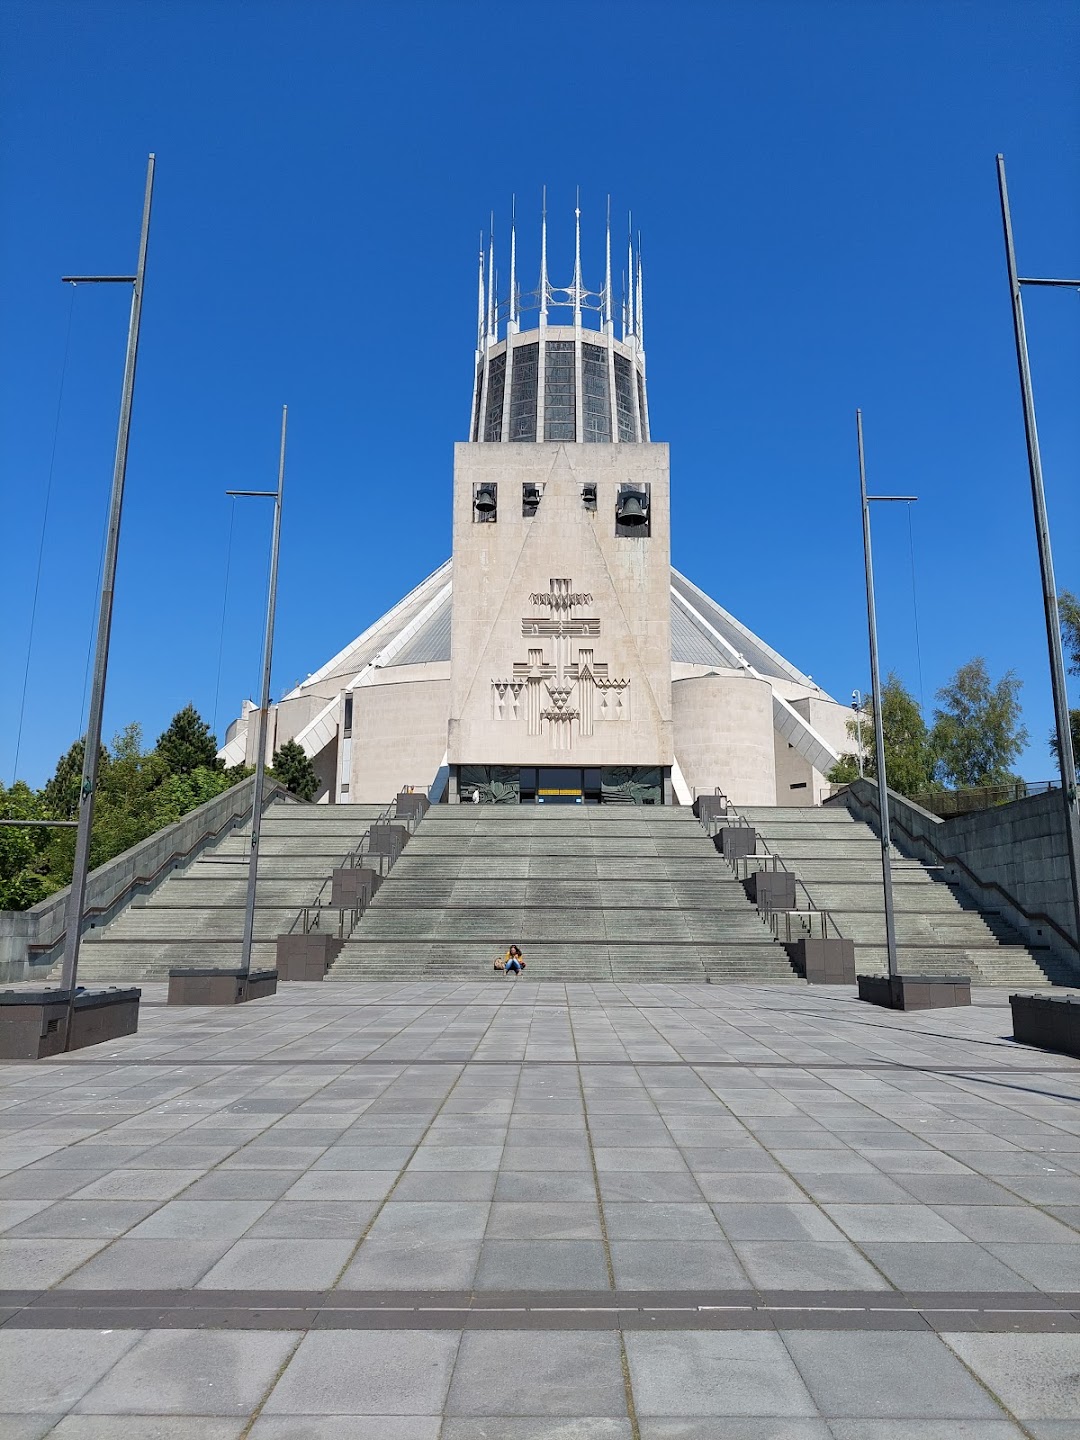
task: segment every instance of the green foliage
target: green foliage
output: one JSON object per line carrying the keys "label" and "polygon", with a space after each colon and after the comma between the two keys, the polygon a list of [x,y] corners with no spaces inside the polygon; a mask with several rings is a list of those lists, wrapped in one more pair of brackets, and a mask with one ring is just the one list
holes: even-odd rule
{"label": "green foliage", "polygon": [[1064,643],[1068,658],[1068,666],[1071,673],[1080,676],[1080,598],[1068,590],[1062,590],[1058,596],[1059,615]]}
{"label": "green foliage", "polygon": [[1028,732],[1021,722],[1020,690],[1023,684],[1011,670],[993,685],[983,657],[976,657],[959,668],[954,677],[936,694],[943,707],[936,710],[931,742],[937,761],[938,778],[955,788],[996,785],[1012,780],[1011,767],[1027,744]]}
{"label": "green foliage", "polygon": [[[1071,736],[1074,759],[1080,758],[1080,709],[1073,708],[1069,711]],[[1060,757],[1056,729],[1051,731],[1049,738],[1050,749],[1055,758],[1060,774]]]}
{"label": "green foliage", "polygon": [[[895,673],[890,673],[882,689],[882,715],[886,771],[889,787],[900,794],[909,795],[935,788],[934,773],[934,755],[927,727],[918,703]],[[864,756],[864,772],[867,778],[876,779],[876,723],[872,705],[868,705],[860,723]],[[859,776],[857,754],[843,755],[827,776],[834,783],[848,783]],[[851,719],[847,727],[852,739],[857,740],[860,724]]]}
{"label": "green foliage", "polygon": [[221,770],[224,764],[215,757],[218,748],[216,738],[190,703],[176,714],[166,731],[158,739],[156,749],[172,774],[189,775],[198,769]]}
{"label": "green foliage", "polygon": [[273,755],[272,774],[284,784],[291,793],[306,801],[311,801],[319,789],[319,781],[311,761],[302,747],[294,740],[289,740]]}
{"label": "green foliage", "polygon": [[[115,736],[109,749],[102,747],[99,762],[90,855],[91,866],[103,864],[245,778],[251,771],[239,766],[226,771],[216,757],[216,742],[207,725],[190,705],[178,713],[153,750],[144,750],[140,726],[132,724]],[[76,842],[74,829],[0,827],[0,909],[25,909],[70,883]],[[54,775],[38,793],[20,781],[7,790],[0,784],[0,818],[78,819],[85,743],[80,739],[59,759]]]}

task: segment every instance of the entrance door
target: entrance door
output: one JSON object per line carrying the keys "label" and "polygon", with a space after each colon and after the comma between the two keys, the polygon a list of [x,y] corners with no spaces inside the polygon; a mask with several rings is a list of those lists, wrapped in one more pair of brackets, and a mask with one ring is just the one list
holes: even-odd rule
{"label": "entrance door", "polygon": [[601,794],[600,767],[545,766],[541,767],[522,767],[520,773],[520,798],[522,803],[555,804],[595,804],[600,802]]}

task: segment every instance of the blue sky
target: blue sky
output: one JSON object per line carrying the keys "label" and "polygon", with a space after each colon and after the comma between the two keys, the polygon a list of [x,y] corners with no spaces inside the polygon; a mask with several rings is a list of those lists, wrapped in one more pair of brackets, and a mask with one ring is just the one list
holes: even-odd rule
{"label": "blue sky", "polygon": [[[476,234],[493,207],[503,227],[516,191],[524,278],[536,264],[541,185],[548,184],[553,281],[570,279],[574,188],[581,185],[587,281],[599,282],[605,196],[643,232],[652,434],[672,444],[673,562],[841,700],[868,682],[853,410],[863,407],[872,489],[919,494],[909,531],[907,506],[878,507],[874,516],[883,658],[931,708],[935,690],[973,653],[1019,673],[1033,742],[1020,768],[1032,780],[1052,774],[1045,738],[1053,717],[994,171],[994,153],[1006,153],[1021,272],[1060,275],[1080,272],[1080,11],[1056,0],[695,3],[398,3],[9,0],[0,10],[1,185],[0,483],[2,494],[0,778],[11,780],[46,488],[53,475],[18,772],[38,784],[84,724],[87,659],[112,458],[128,300],[120,287],[61,287],[61,273],[126,272],[133,265],[147,151],[157,151],[158,173],[105,723],[107,735],[136,719],[151,740],[189,700],[222,729],[257,683],[270,511],[267,502],[227,502],[223,490],[273,485],[281,402],[291,409],[274,695],[312,671],[447,556],[453,443],[467,431],[474,335]],[[1027,314],[1059,582],[1080,591],[1080,301],[1072,291],[1027,292]],[[235,504],[229,601],[221,616],[231,504]]]}

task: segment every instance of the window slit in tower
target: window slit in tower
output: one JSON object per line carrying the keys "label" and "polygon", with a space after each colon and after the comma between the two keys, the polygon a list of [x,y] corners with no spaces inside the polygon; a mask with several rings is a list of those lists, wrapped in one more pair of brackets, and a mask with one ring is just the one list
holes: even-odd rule
{"label": "window slit in tower", "polygon": [[633,369],[629,359],[616,353],[614,359],[617,422],[620,442],[635,442],[638,438],[635,433],[633,391]]}
{"label": "window slit in tower", "polygon": [[611,442],[611,418],[608,379],[607,354],[603,347],[583,342],[582,354],[583,416],[585,442]]}
{"label": "window slit in tower", "polygon": [[544,440],[576,440],[576,383],[575,342],[548,340],[545,354],[545,411]]}
{"label": "window slit in tower", "polygon": [[484,433],[485,442],[500,441],[502,437],[504,386],[506,359],[505,352],[492,358],[489,367],[487,409]]}
{"label": "window slit in tower", "polygon": [[532,343],[515,347],[514,352],[511,382],[510,423],[509,441],[536,441],[536,412],[538,365],[538,343]]}

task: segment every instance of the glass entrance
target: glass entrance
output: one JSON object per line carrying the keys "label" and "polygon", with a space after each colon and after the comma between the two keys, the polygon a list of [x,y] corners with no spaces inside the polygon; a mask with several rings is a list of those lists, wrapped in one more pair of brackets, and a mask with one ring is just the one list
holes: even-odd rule
{"label": "glass entrance", "polygon": [[520,771],[520,799],[522,803],[555,804],[598,804],[601,799],[601,772],[599,767],[546,767],[522,767]]}

